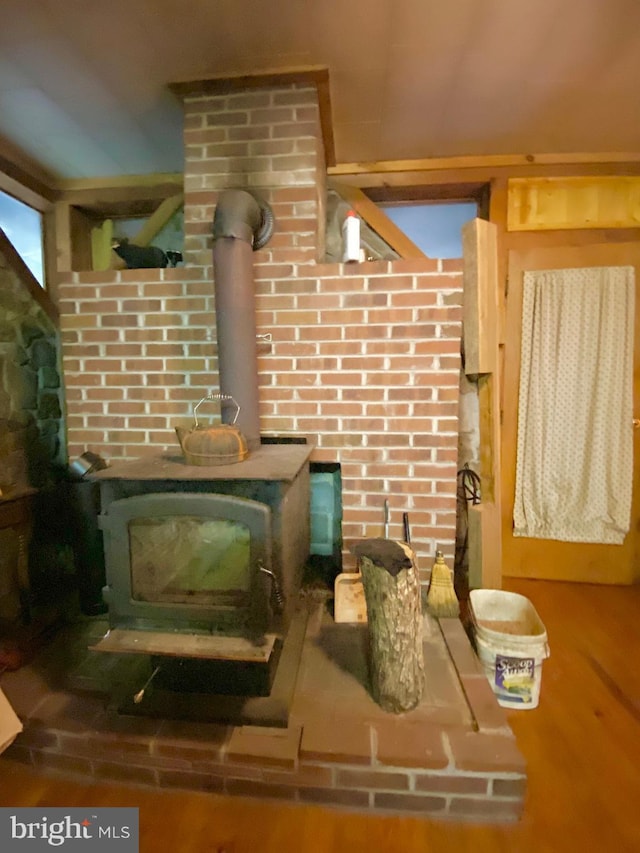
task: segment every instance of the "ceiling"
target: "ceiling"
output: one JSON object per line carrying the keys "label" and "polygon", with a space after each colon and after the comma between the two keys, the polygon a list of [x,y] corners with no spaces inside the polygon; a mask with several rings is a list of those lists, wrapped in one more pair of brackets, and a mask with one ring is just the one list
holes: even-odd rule
{"label": "ceiling", "polygon": [[181,80],[320,65],[328,67],[337,163],[491,154],[632,152],[640,150],[640,1],[631,0],[270,0],[2,0],[0,7],[0,137],[59,178],[73,178],[182,171],[181,106],[167,85]]}

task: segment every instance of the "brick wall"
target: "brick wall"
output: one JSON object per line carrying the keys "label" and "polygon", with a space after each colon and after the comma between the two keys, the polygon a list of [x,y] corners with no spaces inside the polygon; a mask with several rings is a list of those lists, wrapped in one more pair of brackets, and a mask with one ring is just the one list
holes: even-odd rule
{"label": "brick wall", "polygon": [[414,545],[426,570],[437,546],[454,557],[462,279],[460,261],[381,261],[348,266],[317,263],[322,253],[325,177],[315,89],[291,87],[185,99],[185,266],[175,269],[68,274],[59,285],[70,457],[90,449],[113,461],[177,448],[174,426],[191,422],[194,402],[218,387],[210,226],[219,189],[242,186],[260,193],[273,207],[277,230],[266,247],[254,254],[258,332],[273,334],[273,343],[259,346],[261,428],[264,435],[303,434],[316,446],[312,460],[339,462],[342,470],[345,567],[353,563],[349,548],[355,539],[381,535],[384,498],[390,500],[392,536],[402,538],[401,512],[410,512]]}

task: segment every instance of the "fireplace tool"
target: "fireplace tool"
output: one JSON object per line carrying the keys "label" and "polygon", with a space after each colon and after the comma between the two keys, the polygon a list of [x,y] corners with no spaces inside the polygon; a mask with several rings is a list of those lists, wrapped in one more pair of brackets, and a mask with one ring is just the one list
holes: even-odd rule
{"label": "fireplace tool", "polygon": [[159,672],[161,668],[158,664],[153,671],[140,690],[134,695],[133,700],[135,704],[140,704],[142,701],[147,690],[151,683]]}

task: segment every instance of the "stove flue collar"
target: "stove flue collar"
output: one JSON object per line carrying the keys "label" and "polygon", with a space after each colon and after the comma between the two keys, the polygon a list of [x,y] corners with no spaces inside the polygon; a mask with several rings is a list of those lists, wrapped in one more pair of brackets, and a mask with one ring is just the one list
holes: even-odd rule
{"label": "stove flue collar", "polygon": [[273,233],[274,223],[274,216],[271,208],[267,202],[247,190],[239,189],[227,189],[220,194],[213,219],[213,235],[214,241],[224,237],[245,240],[256,250],[265,246]]}

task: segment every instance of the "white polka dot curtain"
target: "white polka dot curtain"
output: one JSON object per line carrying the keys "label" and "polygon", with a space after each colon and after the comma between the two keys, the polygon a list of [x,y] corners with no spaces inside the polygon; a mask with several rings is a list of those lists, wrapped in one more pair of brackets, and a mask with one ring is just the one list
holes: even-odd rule
{"label": "white polka dot curtain", "polygon": [[633,467],[633,387],[634,271],[632,267],[604,267],[525,272],[524,281],[514,526],[514,535],[577,542],[621,543],[630,526]]}

